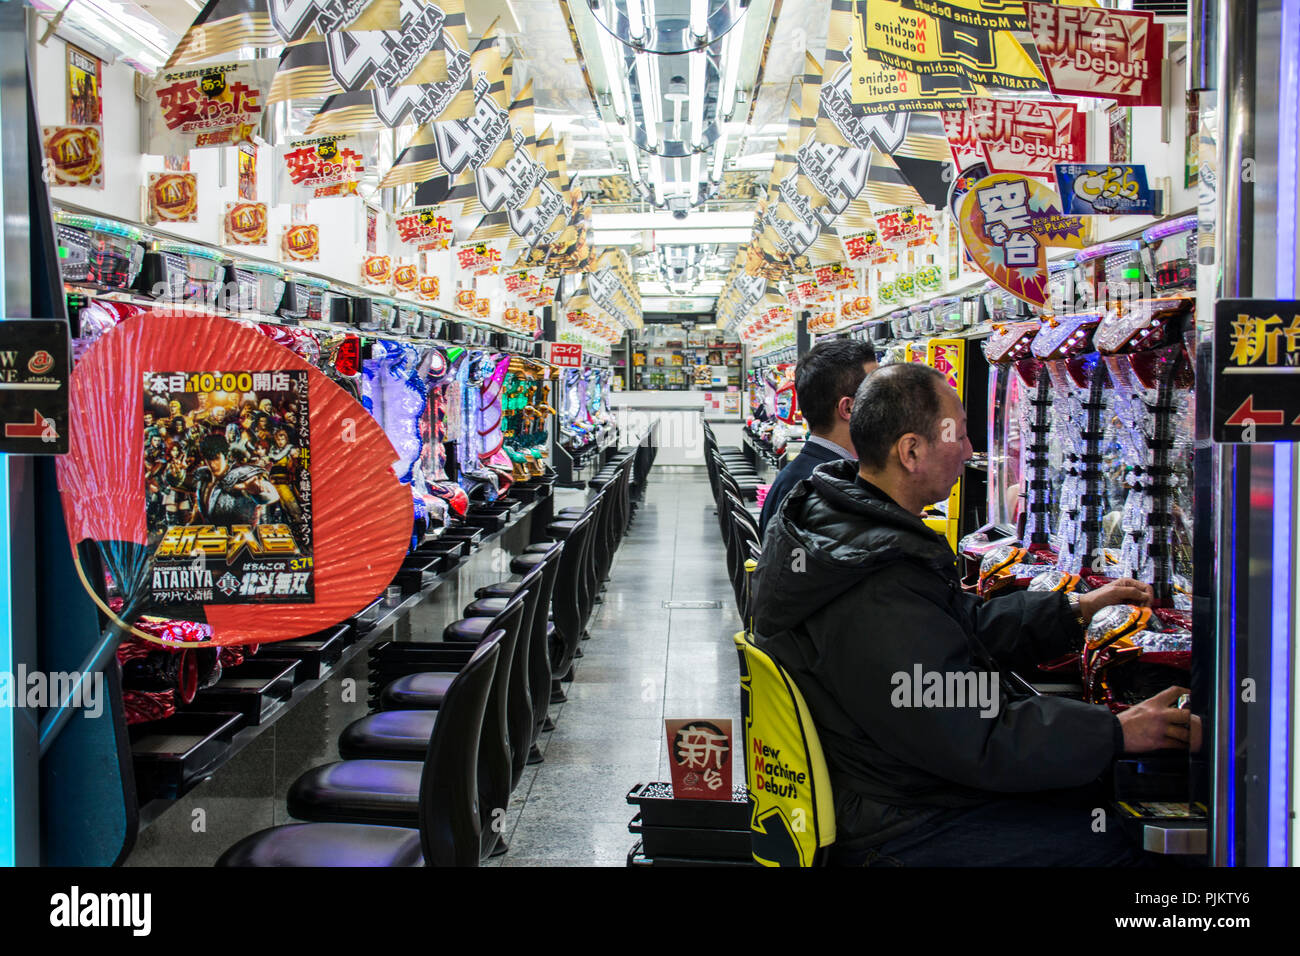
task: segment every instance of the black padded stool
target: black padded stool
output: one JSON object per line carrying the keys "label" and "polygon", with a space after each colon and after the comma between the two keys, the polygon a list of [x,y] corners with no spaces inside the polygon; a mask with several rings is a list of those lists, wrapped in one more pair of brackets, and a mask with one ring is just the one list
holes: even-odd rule
{"label": "black padded stool", "polygon": [[502,631],[485,640],[445,694],[441,722],[428,737],[416,797],[416,829],[328,822],[293,824],[269,828],[248,836],[223,853],[215,865],[222,867],[319,866],[373,867],[384,866],[478,866],[482,851],[481,818],[477,807],[479,747],[500,654]]}

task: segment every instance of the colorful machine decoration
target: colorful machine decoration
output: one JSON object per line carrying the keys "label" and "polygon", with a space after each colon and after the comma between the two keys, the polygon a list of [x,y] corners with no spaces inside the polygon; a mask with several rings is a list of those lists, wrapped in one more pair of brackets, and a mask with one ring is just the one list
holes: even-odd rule
{"label": "colorful machine decoration", "polygon": [[245,203],[227,203],[223,220],[225,238],[227,243],[241,245],[267,245],[268,223],[267,203]]}
{"label": "colorful machine decoration", "polygon": [[149,208],[148,217],[149,223],[170,222],[197,222],[198,188],[196,173],[167,172],[162,173],[149,173],[148,178],[147,193]]}
{"label": "colorful machine decoration", "polygon": [[281,243],[281,254],[286,260],[296,262],[313,262],[319,260],[321,244],[320,226],[316,224],[300,224],[285,226]]}
{"label": "colorful machine decoration", "polygon": [[1057,164],[1056,173],[1065,213],[1075,215],[1155,215],[1154,199],[1148,186],[1145,165],[1073,164]]}
{"label": "colorful machine decoration", "polygon": [[960,221],[963,241],[978,267],[1000,286],[1035,307],[1042,308],[1047,301],[1047,267],[1045,249],[1050,246],[1084,248],[1083,219],[1062,215],[1057,195],[1045,185],[1018,174],[996,173],[976,183],[963,201]]}

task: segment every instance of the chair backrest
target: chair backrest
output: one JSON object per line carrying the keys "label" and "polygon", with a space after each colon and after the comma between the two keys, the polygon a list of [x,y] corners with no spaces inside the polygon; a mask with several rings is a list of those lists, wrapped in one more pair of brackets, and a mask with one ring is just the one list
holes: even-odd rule
{"label": "chair backrest", "polygon": [[423,857],[428,866],[477,866],[481,855],[481,826],[478,795],[478,757],[488,701],[501,654],[500,643],[504,631],[494,631],[481,642],[468,663],[459,672],[445,694],[426,754],[420,788],[419,821]]}
{"label": "chair backrest", "polygon": [[825,850],[835,841],[835,818],[829,774],[820,741],[805,700],[785,670],[751,641],[745,632],[733,635],[739,656],[746,778],[751,802],[752,851],[755,861],[764,866],[814,866],[825,862]]}
{"label": "chair backrest", "polygon": [[510,726],[511,699],[518,691],[515,669],[516,651],[519,641],[519,621],[524,608],[525,595],[518,594],[492,619],[484,634],[502,633],[499,643],[501,655],[489,696],[479,751],[479,794],[481,825],[481,849],[484,856],[491,852],[501,835],[490,828],[495,810],[505,811],[513,785]]}

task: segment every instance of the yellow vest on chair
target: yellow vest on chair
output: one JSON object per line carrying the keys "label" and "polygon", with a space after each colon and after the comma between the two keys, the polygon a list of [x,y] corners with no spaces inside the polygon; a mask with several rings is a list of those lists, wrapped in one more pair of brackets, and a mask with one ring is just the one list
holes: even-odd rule
{"label": "yellow vest on chair", "polygon": [[828,770],[811,714],[801,694],[784,669],[751,641],[745,632],[734,635],[740,661],[741,698],[744,733],[746,780],[752,804],[751,825],[754,861],[765,866],[809,867],[822,863],[822,850],[832,845],[836,837],[834,809]]}

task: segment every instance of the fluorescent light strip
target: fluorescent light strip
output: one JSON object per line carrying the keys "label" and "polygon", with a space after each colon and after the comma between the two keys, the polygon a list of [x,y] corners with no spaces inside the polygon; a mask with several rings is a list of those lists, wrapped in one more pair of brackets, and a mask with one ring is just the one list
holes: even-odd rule
{"label": "fluorescent light strip", "polygon": [[622,47],[605,29],[598,29],[600,50],[604,64],[609,89],[615,113],[621,122],[627,115],[627,101],[624,94],[625,72],[622,68],[623,58],[619,53]]}
{"label": "fluorescent light strip", "polygon": [[653,80],[654,69],[650,62],[648,53],[638,52],[635,58],[635,67],[642,106],[647,144],[652,148],[657,145],[657,131],[659,120],[659,103]]}
{"label": "fluorescent light strip", "polygon": [[[655,244],[681,244],[685,245],[698,244],[708,245],[717,244],[740,244],[748,242],[752,236],[752,228],[714,229],[704,228],[702,229],[653,230]],[[638,246],[642,240],[644,230],[592,230],[593,242],[596,246]]]}
{"label": "fluorescent light strip", "polygon": [[711,179],[714,181],[720,181],[722,177],[725,162],[727,141],[728,137],[724,131],[715,143]]}
{"label": "fluorescent light strip", "polygon": [[719,99],[719,108],[721,117],[729,117],[734,110],[743,39],[747,21],[742,13],[741,21],[735,24],[729,32],[724,47],[725,64],[722,75],[722,86]]}
{"label": "fluorescent light strip", "polygon": [[627,0],[627,10],[630,26],[630,32],[633,38],[638,40],[644,37],[646,32],[644,14],[640,0]]}
{"label": "fluorescent light strip", "polygon": [[705,38],[708,34],[708,14],[709,0],[691,0],[690,9],[690,26],[693,38]]}
{"label": "fluorescent light strip", "polygon": [[642,178],[640,172],[638,159],[635,146],[629,141],[624,140],[624,148],[629,167],[629,172],[635,182],[641,182]]}
{"label": "fluorescent light strip", "polygon": [[689,101],[690,107],[689,120],[692,131],[692,140],[696,146],[704,143],[704,106],[707,90],[706,76],[707,54],[703,49],[689,54]]}

